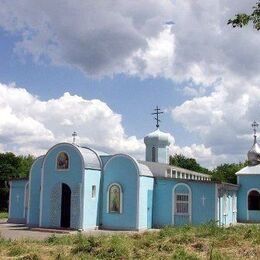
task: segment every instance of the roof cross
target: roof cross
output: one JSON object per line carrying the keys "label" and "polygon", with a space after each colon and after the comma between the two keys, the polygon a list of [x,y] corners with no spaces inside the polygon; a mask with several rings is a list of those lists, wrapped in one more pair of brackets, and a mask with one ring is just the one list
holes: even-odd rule
{"label": "roof cross", "polygon": [[256,136],[257,138],[256,134],[256,130],[259,125],[255,120],[254,121],[251,126],[252,126],[254,133],[254,143],[255,145],[257,143]]}
{"label": "roof cross", "polygon": [[76,139],[77,133],[74,131],[72,134],[73,140],[73,144],[75,144],[76,143]]}
{"label": "roof cross", "polygon": [[165,112],[162,112],[160,108],[159,109],[157,105],[155,109],[153,109],[157,112],[152,113],[152,115],[156,115],[156,117],[154,118],[156,121],[156,127],[159,128],[159,122],[161,122],[161,120],[159,118],[159,114],[163,114]]}
{"label": "roof cross", "polygon": [[252,126],[254,133],[255,136],[256,134],[256,130],[259,125],[256,121],[254,121],[251,126]]}

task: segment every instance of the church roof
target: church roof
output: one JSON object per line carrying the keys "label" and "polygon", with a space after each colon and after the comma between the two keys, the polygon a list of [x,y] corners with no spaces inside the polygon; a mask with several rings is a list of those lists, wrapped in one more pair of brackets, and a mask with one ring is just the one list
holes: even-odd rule
{"label": "church roof", "polygon": [[152,141],[160,141],[165,142],[169,144],[170,144],[170,141],[171,137],[169,133],[167,133],[160,131],[159,127],[158,129],[153,132],[149,133],[146,137],[145,135],[144,142],[147,143],[148,143]]}
{"label": "church roof", "polygon": [[148,166],[143,164],[139,161],[140,162],[137,162],[139,169],[139,175],[142,176],[148,176],[153,177],[153,173],[151,171]]}
{"label": "church roof", "polygon": [[84,162],[85,168],[100,169],[102,168],[102,166],[100,158],[98,153],[94,150],[88,147],[84,147],[76,146],[75,144],[75,146],[80,152],[84,160]]}
{"label": "church roof", "polygon": [[235,174],[238,175],[260,175],[260,164],[253,166],[248,166],[243,168]]}

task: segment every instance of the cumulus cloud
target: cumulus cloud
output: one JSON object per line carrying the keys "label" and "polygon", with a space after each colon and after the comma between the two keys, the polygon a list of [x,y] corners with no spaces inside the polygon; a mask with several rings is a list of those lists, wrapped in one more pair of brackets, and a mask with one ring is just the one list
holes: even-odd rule
{"label": "cumulus cloud", "polygon": [[175,120],[182,123],[185,128],[191,133],[198,134],[200,137],[204,145],[211,148],[212,154],[219,157],[218,162],[242,161],[246,159],[246,153],[252,142],[252,135],[250,135],[250,126],[253,120],[259,120],[260,116],[260,106],[259,102],[260,94],[260,88],[242,81],[236,83],[241,85],[237,94],[237,89],[225,85],[225,82],[217,88],[209,95],[195,98],[185,102],[172,110],[172,115]]}
{"label": "cumulus cloud", "polygon": [[79,96],[66,93],[59,98],[42,101],[37,97],[32,95],[24,89],[15,86],[14,84],[10,85],[0,84],[0,135],[1,145],[0,149],[3,151],[11,151],[22,154],[31,153],[38,155],[45,152],[52,145],[64,141],[71,142],[71,135],[74,130],[78,132],[79,136],[78,143],[88,145],[97,149],[105,150],[110,153],[121,152],[129,153],[138,157],[143,157],[144,149],[143,141],[138,139],[134,136],[127,136],[121,122],[121,115],[114,112],[108,107],[106,103],[96,99],[90,100],[85,99]]}
{"label": "cumulus cloud", "polygon": [[[74,130],[78,132],[77,143],[88,146],[111,153],[117,153],[119,152],[128,153],[140,159],[143,159],[145,149],[143,139],[139,139],[135,136],[127,136],[122,125],[122,117],[110,109],[107,104],[97,99],[89,100],[83,98],[79,96],[66,93],[62,96],[56,99],[51,99],[44,101],[29,93],[26,89],[17,87],[15,84],[6,85],[0,83],[0,139],[1,141],[0,152],[11,151],[20,154],[29,154],[39,155],[45,153],[53,145],[59,142],[72,142],[71,134]],[[169,133],[169,138],[171,142],[170,151],[171,154],[180,153],[198,159],[203,162],[211,155],[211,150],[203,145],[194,145],[182,147],[176,145],[174,137]]]}
{"label": "cumulus cloud", "polygon": [[[142,77],[162,77],[183,83],[183,94],[191,98],[172,110],[172,116],[175,122],[182,124],[186,130],[200,137],[201,143],[183,149],[183,153],[193,156],[204,161],[207,156],[212,163],[245,159],[245,154],[250,143],[249,127],[252,120],[259,120],[259,86],[260,54],[259,50],[260,40],[259,33],[250,27],[239,30],[226,25],[227,20],[239,12],[248,12],[255,3],[255,0],[238,1],[234,0],[169,1],[144,0],[138,1],[65,1],[1,0],[0,5],[0,27],[7,31],[18,35],[15,50],[18,55],[29,54],[37,62],[48,62],[52,64],[74,66],[89,76],[101,76],[122,73]],[[48,120],[44,112],[41,119],[41,111],[37,111],[39,117],[25,116],[12,112],[9,106],[2,108],[2,113],[10,115],[5,121],[6,128],[1,130],[5,139],[15,138],[15,134],[10,137],[7,133],[16,129],[12,124],[15,120],[21,129],[17,137],[33,131],[41,133],[46,143],[65,137],[58,134],[59,127],[72,130],[72,126],[77,123],[73,116],[63,117],[62,103],[66,103],[66,108],[71,106],[69,100],[74,100],[80,103],[82,98],[67,94],[58,99],[44,102],[29,94],[25,102],[39,103],[43,112],[52,106],[60,111]],[[126,137],[120,122],[120,115],[111,112],[118,128],[120,139],[103,140],[110,150],[115,144],[125,150],[129,145],[134,152],[140,144],[136,137]],[[95,143],[98,134],[85,127],[85,142]],[[51,126],[51,120],[58,120],[59,125]],[[103,136],[110,137],[111,133],[107,130]],[[100,101],[92,101],[97,107]],[[88,112],[83,117],[87,121]]]}
{"label": "cumulus cloud", "polygon": [[153,0],[125,1],[112,0],[98,1],[81,0],[75,1],[52,1],[48,0],[44,1],[27,0],[23,1],[9,0],[3,0],[0,4],[0,24],[6,31],[18,33],[22,39],[16,43],[16,52],[24,52],[32,55],[35,61],[49,60],[55,64],[64,64],[77,67],[87,74],[92,76],[109,75],[126,71],[126,61],[138,50],[145,50],[148,46],[148,39],[155,37],[161,32],[166,21],[170,19],[173,6],[170,0],[159,1]]}

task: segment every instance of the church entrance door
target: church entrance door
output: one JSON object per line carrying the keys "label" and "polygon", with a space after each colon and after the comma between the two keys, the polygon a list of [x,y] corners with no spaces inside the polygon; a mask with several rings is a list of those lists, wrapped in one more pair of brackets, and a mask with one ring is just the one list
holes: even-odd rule
{"label": "church entrance door", "polygon": [[62,183],[62,188],[61,205],[61,219],[60,223],[61,227],[67,228],[70,227],[70,220],[71,202],[71,191],[70,187],[66,184]]}

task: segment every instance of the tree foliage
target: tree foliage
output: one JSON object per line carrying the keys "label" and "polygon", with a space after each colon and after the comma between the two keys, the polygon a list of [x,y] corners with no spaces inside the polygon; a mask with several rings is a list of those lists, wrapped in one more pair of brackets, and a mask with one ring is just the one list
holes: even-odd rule
{"label": "tree foliage", "polygon": [[257,30],[260,30],[260,1],[258,1],[254,7],[253,5],[253,11],[251,14],[241,13],[240,14],[236,14],[234,18],[228,20],[228,24],[230,24],[234,27],[240,27],[240,28],[247,25],[251,22],[253,23],[253,27]]}
{"label": "tree foliage", "polygon": [[21,178],[25,178],[29,176],[29,172],[34,159],[34,157],[30,155],[26,156],[17,156],[12,153],[8,152],[6,153],[0,153],[0,210],[5,209],[7,208],[9,192],[9,188],[8,181],[12,179]]}
{"label": "tree foliage", "polygon": [[237,172],[244,167],[247,166],[247,162],[243,162],[245,163],[235,163],[227,164],[229,163],[222,164],[218,166],[211,172],[212,178],[213,181],[217,181],[230,183],[237,184],[237,178],[235,174]]}
{"label": "tree foliage", "polygon": [[209,173],[209,170],[203,167],[193,158],[189,158],[184,156],[185,155],[179,154],[175,154],[174,156],[170,156],[169,160],[169,164],[172,165],[186,169],[191,170],[197,172],[205,173]]}
{"label": "tree foliage", "polygon": [[173,155],[175,156],[170,156],[170,161],[169,159],[170,164],[175,166],[190,170],[197,172],[204,173],[211,175],[212,182],[213,181],[215,181],[224,182],[236,184],[237,183],[237,179],[235,173],[237,172],[244,167],[248,165],[248,163],[247,162],[241,163],[228,163],[222,164],[218,166],[212,170],[210,170],[201,166],[194,158],[190,158],[183,156],[185,155],[177,154]]}

